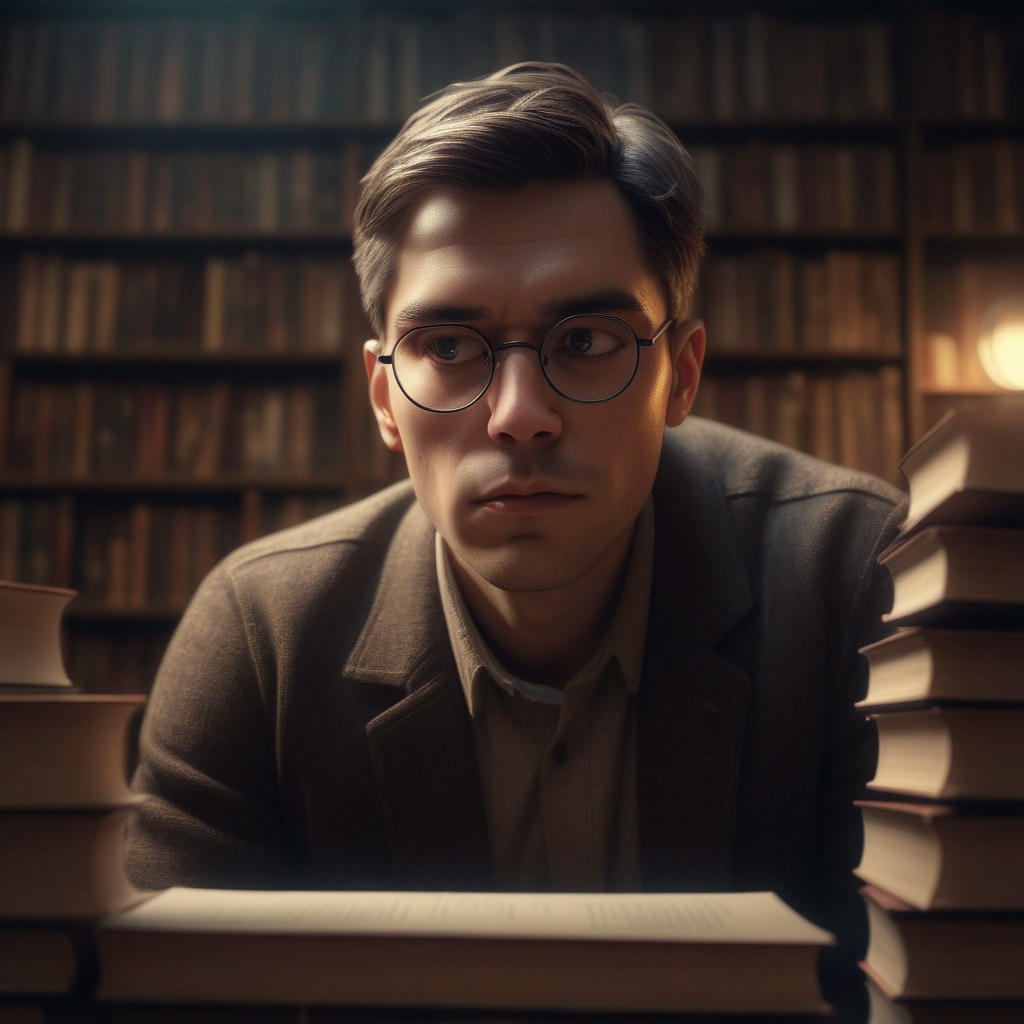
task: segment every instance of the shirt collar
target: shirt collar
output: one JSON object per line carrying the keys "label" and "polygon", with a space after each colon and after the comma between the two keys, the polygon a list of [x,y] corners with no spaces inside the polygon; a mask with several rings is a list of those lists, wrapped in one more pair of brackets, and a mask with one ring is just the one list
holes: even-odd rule
{"label": "shirt collar", "polygon": [[435,534],[436,570],[447,629],[461,684],[471,716],[476,716],[480,707],[480,688],[487,678],[510,692],[517,692],[530,699],[552,704],[561,703],[564,690],[590,682],[602,672],[611,658],[617,661],[623,682],[629,692],[635,693],[639,686],[643,662],[653,569],[654,543],[653,499],[648,498],[637,520],[625,578],[605,639],[589,661],[561,688],[533,683],[512,674],[502,666],[478,630],[465,603],[453,572],[448,553],[440,534]]}

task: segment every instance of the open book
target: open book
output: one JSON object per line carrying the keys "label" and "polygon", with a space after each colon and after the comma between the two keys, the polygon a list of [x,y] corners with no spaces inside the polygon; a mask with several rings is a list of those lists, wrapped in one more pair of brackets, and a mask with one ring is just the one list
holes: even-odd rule
{"label": "open book", "polygon": [[96,934],[101,967],[99,997],[108,1000],[210,1003],[259,1003],[698,1012],[819,1013],[824,1009],[815,974],[818,948],[831,942],[829,934],[804,920],[772,893],[682,894],[577,894],[410,892],[283,892],[171,889],[102,922]]}

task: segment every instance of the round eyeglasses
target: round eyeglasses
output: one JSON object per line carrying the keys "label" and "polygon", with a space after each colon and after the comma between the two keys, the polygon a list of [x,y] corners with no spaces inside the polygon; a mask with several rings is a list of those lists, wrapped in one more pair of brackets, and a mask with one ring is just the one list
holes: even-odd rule
{"label": "round eyeglasses", "polygon": [[495,345],[475,328],[457,324],[443,324],[414,328],[401,335],[389,355],[377,355],[379,363],[390,365],[399,387],[409,400],[424,410],[438,412],[455,412],[467,408],[484,395],[494,377],[498,353],[511,348],[529,348],[536,351],[544,378],[556,393],[575,402],[590,403],[608,402],[626,389],[637,373],[640,346],[649,347],[671,326],[672,318],[667,319],[650,338],[640,338],[626,321],[603,313],[564,317],[549,330],[538,348],[522,340]]}

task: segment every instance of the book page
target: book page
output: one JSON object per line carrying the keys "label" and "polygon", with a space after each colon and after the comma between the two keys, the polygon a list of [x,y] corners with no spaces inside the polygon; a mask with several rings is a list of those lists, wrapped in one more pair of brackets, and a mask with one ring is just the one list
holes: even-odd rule
{"label": "book page", "polygon": [[217,931],[286,934],[360,934],[450,937],[528,938],[742,943],[751,942],[828,944],[832,936],[803,919],[771,892],[737,893],[636,894],[310,891],[247,891],[174,888],[103,923],[105,928],[178,931]]}

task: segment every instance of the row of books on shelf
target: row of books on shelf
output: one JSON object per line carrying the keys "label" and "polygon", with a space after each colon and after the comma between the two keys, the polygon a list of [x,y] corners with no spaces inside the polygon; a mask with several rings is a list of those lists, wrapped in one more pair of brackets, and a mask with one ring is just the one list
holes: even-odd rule
{"label": "row of books on shelf", "polygon": [[106,232],[320,231],[343,235],[350,231],[359,180],[371,160],[365,145],[356,139],[319,147],[240,149],[145,149],[139,148],[59,149],[38,146],[26,138],[17,138],[0,149],[0,230],[7,232],[101,231]]}
{"label": "row of books on shelf", "polygon": [[862,709],[872,717],[878,730],[878,759],[869,799],[862,801],[865,846],[857,873],[865,883],[870,938],[864,966],[870,980],[873,1021],[961,1020],[981,1022],[1024,1018],[1024,880],[1019,869],[1024,836],[1024,516],[1024,460],[1007,456],[1024,432],[1024,403],[1014,406],[945,416],[905,457],[901,465],[910,487],[909,507],[901,531],[880,559],[893,578],[893,607],[885,618],[898,628],[894,634],[864,649],[870,674]]}
{"label": "row of books on shelf", "polygon": [[895,482],[899,455],[904,447],[902,403],[902,373],[898,367],[886,366],[870,371],[853,370],[831,373],[783,369],[740,375],[704,373],[693,413],[764,436],[824,459],[867,471]]}
{"label": "row of books on shelf", "polygon": [[69,258],[58,253],[23,253],[16,262],[16,322],[10,346],[19,352],[126,352],[152,350],[218,352],[224,350],[311,353],[341,353],[349,332],[362,323],[358,289],[350,260],[331,256],[284,258],[272,252],[252,251],[236,256],[217,255],[203,260],[157,260],[125,261]]}
{"label": "row of books on shelf", "polygon": [[[140,892],[125,874],[122,837],[139,801],[129,784],[137,758],[144,695],[76,693],[60,659],[60,618],[73,592],[0,582],[0,961],[0,990],[5,1007],[37,1012],[42,1021],[53,1007],[73,1019],[94,1019],[97,1002],[116,1012],[118,1004],[197,1004],[215,1008],[211,1020],[252,1019],[230,1006],[463,1007],[479,1010],[706,1011],[815,1015],[825,1010],[817,982],[815,958],[830,936],[797,915],[772,893],[578,894],[215,891],[191,888]],[[319,1019],[303,1010],[301,1020]]]}
{"label": "row of books on shelf", "polygon": [[146,610],[154,607],[171,617],[182,609],[201,579],[219,558],[243,542],[303,522],[338,507],[350,495],[322,494],[249,493],[231,500],[184,503],[172,496],[162,501],[71,499],[65,497],[0,497],[0,577],[42,584],[57,582],[75,586],[84,600],[111,610]]}
{"label": "row of books on shelf", "polygon": [[174,622],[158,615],[148,618],[129,618],[125,621],[112,620],[106,623],[70,621],[65,632],[65,661],[69,676],[84,693],[149,694],[174,628]]}
{"label": "row of books on shelf", "polygon": [[727,144],[688,143],[684,132],[682,139],[692,157],[694,170],[704,192],[702,205],[709,230],[846,231],[894,232],[901,221],[898,160],[895,148],[871,143],[820,143],[799,145],[761,140]]}
{"label": "row of books on shelf", "polygon": [[836,250],[804,255],[778,247],[734,254],[727,251],[713,253],[703,267],[694,307],[708,324],[712,358],[717,351],[765,352],[799,350],[806,352],[862,352],[898,354],[902,351],[901,329],[900,258],[895,254]]}
{"label": "row of books on shelf", "polygon": [[110,609],[143,609],[154,606],[181,610],[196,587],[219,560],[240,544],[240,519],[231,508],[212,506],[155,505],[146,501],[131,504],[84,507],[76,518],[73,583],[82,601],[94,602]]}
{"label": "row of books on shelf", "polygon": [[642,103],[671,118],[814,117],[890,117],[894,107],[890,29],[884,19],[865,17],[803,22],[751,12],[710,17],[615,12],[485,11],[462,8],[429,14],[370,12],[332,18],[254,16],[186,18],[14,19],[2,28],[0,51],[5,59],[0,118],[63,122],[352,120],[393,123],[405,117],[421,99],[458,78],[473,77],[521,60],[558,60],[580,68],[598,87],[626,100]]}
{"label": "row of books on shelf", "polygon": [[[349,260],[324,256],[287,259],[271,252],[251,251],[238,256],[216,256],[196,262],[169,259],[134,262],[71,259],[57,253],[24,253],[17,262],[16,324],[9,345],[18,352],[245,351],[342,353],[350,336],[366,334],[356,280]],[[714,252],[705,263],[695,305],[714,330],[715,349],[900,352],[900,261],[896,254],[828,249],[824,254],[798,254],[780,247],[743,253]]]}
{"label": "row of books on shelf", "polygon": [[30,378],[19,382],[11,404],[12,420],[4,469],[10,472],[78,478],[131,474],[146,476],[178,475],[204,480],[220,474],[284,474],[298,478],[337,475],[361,454],[352,447],[340,408],[345,399],[336,380],[232,383],[226,380],[196,382],[40,380]]}
{"label": "row of books on shelf", "polygon": [[996,13],[970,10],[933,10],[923,22],[919,51],[922,57],[915,72],[920,109],[925,117],[939,119],[1013,119],[1021,116],[1020,52],[1024,46],[1024,30],[1018,8],[1005,4],[1001,12],[996,4]]}
{"label": "row of books on shelf", "polygon": [[925,229],[929,231],[986,231],[1009,234],[1019,231],[1024,222],[1024,143],[1002,138],[926,149],[923,162],[922,216]]}
{"label": "row of books on shelf", "polygon": [[[360,178],[370,163],[370,149],[357,139],[318,147],[220,149],[64,148],[43,147],[22,136],[0,147],[0,230],[10,233],[88,231],[122,232],[319,231],[343,235],[349,231]],[[861,231],[894,232],[901,219],[896,150],[874,144],[792,144],[755,141],[728,145],[697,144],[690,147],[695,171],[703,188],[706,217],[710,230]]]}

